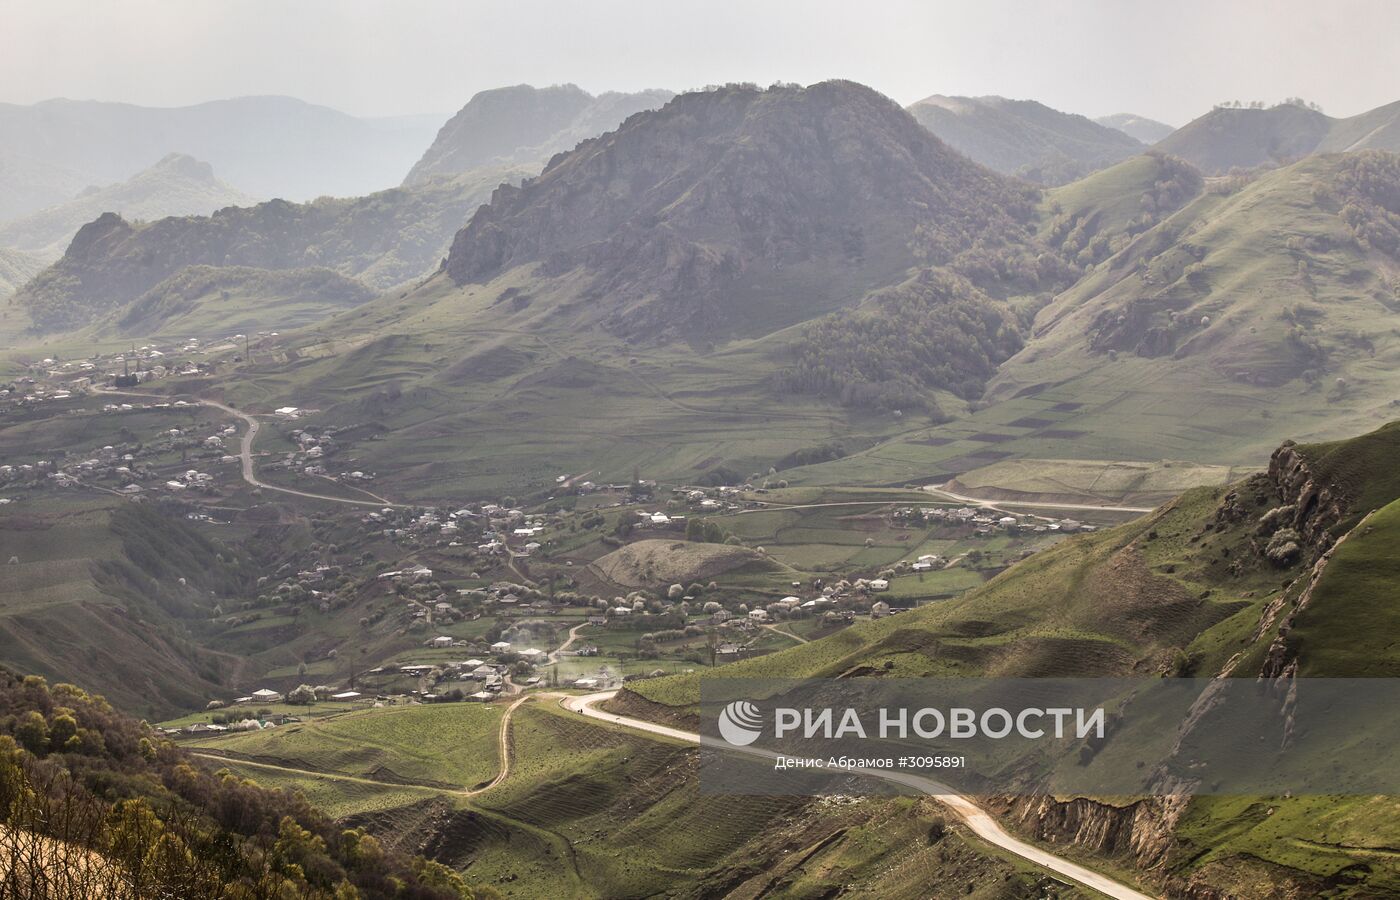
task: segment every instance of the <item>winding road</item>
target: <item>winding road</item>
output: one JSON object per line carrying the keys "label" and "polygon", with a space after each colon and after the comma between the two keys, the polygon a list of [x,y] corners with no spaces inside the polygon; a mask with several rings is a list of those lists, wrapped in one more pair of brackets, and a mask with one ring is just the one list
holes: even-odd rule
{"label": "winding road", "polygon": [[[1046,869],[1116,900],[1152,900],[1151,895],[1142,893],[1115,880],[1012,836],[989,814],[970,799],[930,779],[890,770],[854,769],[857,773],[901,784],[932,796],[960,818],[976,836],[987,842]],[[616,695],[619,691],[612,690],[561,699],[562,706],[587,717],[681,741],[769,758],[777,758],[778,754],[754,748],[738,748],[686,731],[599,710],[596,705]]]}
{"label": "winding road", "polygon": [[[261,426],[254,416],[218,401],[194,397],[190,398],[174,397],[174,399],[218,409],[244,422],[247,428],[240,441],[239,456],[243,481],[254,487],[319,500],[357,505],[402,507],[408,505],[392,502],[360,488],[354,488],[375,499],[363,500],[317,494],[271,484],[258,480],[253,463],[252,447]],[[137,397],[147,400],[160,399],[154,395],[120,390],[100,389],[93,392],[98,394]]]}

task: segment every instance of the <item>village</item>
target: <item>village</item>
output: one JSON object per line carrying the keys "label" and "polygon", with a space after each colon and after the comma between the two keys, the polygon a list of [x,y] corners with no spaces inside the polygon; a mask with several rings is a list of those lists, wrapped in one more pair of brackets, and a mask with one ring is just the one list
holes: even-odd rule
{"label": "village", "polygon": [[[555,475],[553,488],[528,497],[365,507],[376,475],[354,465],[356,422],[326,423],[315,411],[286,405],[257,416],[267,427],[248,458],[260,481],[247,481],[245,428],[231,409],[172,395],[126,391],[155,380],[209,374],[214,356],[235,351],[240,334],[216,345],[145,346],[107,357],[69,362],[44,359],[0,391],[0,410],[37,424],[83,421],[82,432],[103,442],[0,464],[0,505],[52,490],[152,505],[198,529],[211,528],[231,541],[256,539],[260,520],[253,511],[297,502],[276,492],[349,492],[326,494],[309,542],[259,573],[248,595],[209,597],[206,613],[211,632],[270,659],[263,682],[244,694],[212,698],[197,719],[172,728],[183,735],[269,727],[318,711],[451,702],[482,702],[533,690],[603,690],[630,680],[724,665],[948,598],[1064,535],[1095,530],[1093,523],[951,503],[890,503],[877,493],[868,501],[801,504],[773,470],[733,484],[665,485],[641,477],[611,482],[584,473]],[[598,564],[599,558],[633,545],[739,551],[759,575],[649,576],[653,583],[617,584]],[[821,515],[849,536],[853,563],[808,568],[797,544],[745,531],[781,515]],[[290,665],[277,644],[332,620],[348,623],[334,646],[302,650]]]}

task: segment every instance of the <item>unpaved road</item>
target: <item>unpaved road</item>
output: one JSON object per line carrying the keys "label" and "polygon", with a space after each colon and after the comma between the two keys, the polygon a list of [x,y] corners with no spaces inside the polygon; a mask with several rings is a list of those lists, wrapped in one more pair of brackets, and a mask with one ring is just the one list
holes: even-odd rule
{"label": "unpaved road", "polygon": [[946,490],[942,485],[929,485],[921,489],[929,494],[947,499],[993,510],[999,510],[1003,507],[1014,508],[1049,509],[1076,511],[1121,512],[1148,513],[1155,511],[1157,507],[1136,507],[1116,505],[1073,504],[1037,501],[1008,501],[983,499],[960,494]]}
{"label": "unpaved road", "polygon": [[[911,787],[932,796],[951,810],[980,838],[1019,857],[1117,900],[1153,900],[1150,896],[1082,866],[1014,837],[1003,829],[994,818],[971,800],[927,778],[895,771],[870,769],[854,771]],[[775,758],[778,754],[752,748],[738,748],[703,738],[698,734],[598,710],[595,705],[614,696],[619,692],[611,690],[566,698],[561,701],[564,707],[588,717],[686,742],[716,746],[722,749]]]}
{"label": "unpaved road", "polygon": [[168,397],[129,391],[103,389],[93,392],[98,394],[138,397],[148,401],[181,400],[218,409],[244,422],[247,427],[240,441],[239,455],[243,480],[253,487],[319,500],[357,505],[365,505],[378,507],[407,505],[394,503],[365,490],[356,488],[374,499],[362,500],[311,493],[266,483],[257,478],[253,464],[252,447],[261,425],[255,417],[218,401],[194,397],[186,398],[172,395]]}
{"label": "unpaved road", "polygon": [[503,713],[498,732],[498,749],[501,765],[497,774],[488,782],[476,788],[446,788],[423,784],[381,781],[367,777],[280,765],[246,759],[218,752],[217,748],[203,747],[198,750],[190,750],[191,755],[209,760],[316,778],[381,787],[411,789],[462,797],[473,797],[493,788],[509,775],[511,764],[509,748],[509,727],[512,715],[519,706],[528,700],[530,696],[520,696]]}

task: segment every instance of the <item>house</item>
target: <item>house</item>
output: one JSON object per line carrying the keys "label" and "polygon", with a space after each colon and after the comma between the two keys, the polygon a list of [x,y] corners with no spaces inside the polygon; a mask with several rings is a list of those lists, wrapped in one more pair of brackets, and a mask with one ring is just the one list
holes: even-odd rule
{"label": "house", "polygon": [[256,702],[263,703],[273,703],[280,702],[284,699],[284,695],[275,691],[264,688],[253,692],[251,699]]}
{"label": "house", "polygon": [[454,642],[453,638],[449,636],[437,636],[431,640],[431,646],[435,648],[448,648],[452,646]]}
{"label": "house", "polygon": [[886,579],[873,579],[868,582],[868,586],[871,591],[878,592],[889,590],[889,581]]}
{"label": "house", "polygon": [[878,601],[872,605],[871,610],[872,617],[877,619],[886,617],[891,614],[891,608],[889,604],[883,601]]}
{"label": "house", "polygon": [[761,622],[765,621],[769,618],[765,609],[755,609],[748,612],[748,615],[751,620]]}
{"label": "house", "polygon": [[489,646],[493,652],[499,653],[508,652],[511,648],[511,643],[506,641],[498,641]]}
{"label": "house", "polygon": [[345,691],[330,695],[331,701],[347,702],[356,700],[361,698],[361,693],[354,691]]}

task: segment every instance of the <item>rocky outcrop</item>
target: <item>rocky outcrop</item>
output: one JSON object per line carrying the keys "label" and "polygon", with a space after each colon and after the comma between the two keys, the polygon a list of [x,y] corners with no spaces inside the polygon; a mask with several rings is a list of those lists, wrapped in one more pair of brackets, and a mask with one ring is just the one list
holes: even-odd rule
{"label": "rocky outcrop", "polygon": [[1174,846],[1173,828],[1189,801],[1187,796],[1150,798],[1122,806],[1084,797],[1065,800],[1047,796],[1024,796],[1005,800],[1002,811],[1022,832],[1049,843],[1070,843],[1103,855],[1129,858],[1139,869],[1153,869],[1168,861]]}
{"label": "rocky outcrop", "polygon": [[1267,513],[1270,535],[1281,528],[1289,528],[1296,532],[1303,544],[1319,552],[1324,551],[1335,540],[1331,530],[1347,516],[1349,509],[1347,500],[1338,487],[1317,476],[1293,442],[1289,441],[1277,449],[1271,457],[1267,478],[1283,505]]}

